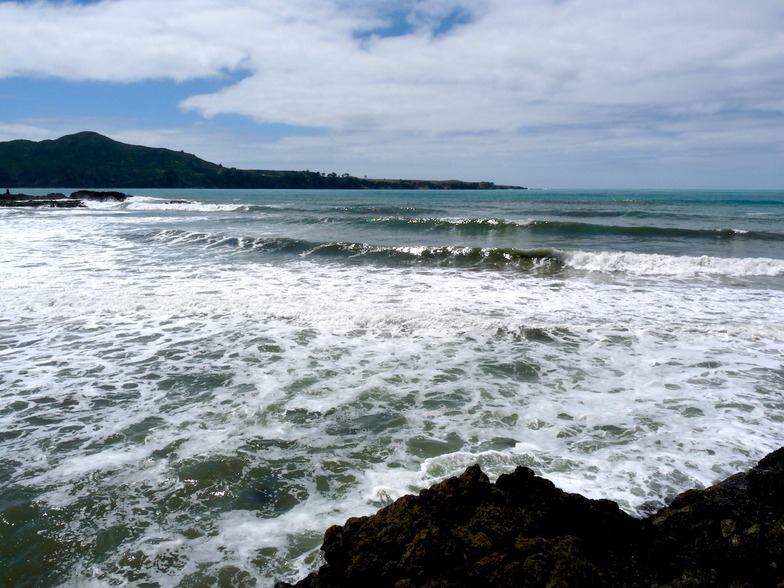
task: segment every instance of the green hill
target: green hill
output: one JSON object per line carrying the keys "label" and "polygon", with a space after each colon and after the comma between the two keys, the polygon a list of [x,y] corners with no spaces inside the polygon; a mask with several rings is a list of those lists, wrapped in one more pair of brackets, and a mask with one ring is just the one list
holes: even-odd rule
{"label": "green hill", "polygon": [[0,188],[284,188],[395,189],[488,189],[509,188],[488,182],[371,179],[307,171],[242,170],[208,162],[185,152],[120,143],[94,132],[81,132],[54,140],[39,141],[17,140],[0,143]]}

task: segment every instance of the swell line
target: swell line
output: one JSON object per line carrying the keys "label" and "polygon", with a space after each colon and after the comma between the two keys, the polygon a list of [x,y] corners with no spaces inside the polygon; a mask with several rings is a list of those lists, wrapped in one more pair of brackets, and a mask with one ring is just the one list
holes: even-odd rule
{"label": "swell line", "polygon": [[720,277],[766,276],[775,277],[784,275],[784,260],[765,258],[725,258],[706,256],[680,256],[626,252],[565,250],[551,248],[523,249],[508,247],[431,246],[390,246],[336,241],[324,242],[274,237],[251,238],[219,235],[181,230],[162,230],[146,236],[149,240],[171,244],[193,246],[207,250],[220,249],[230,253],[243,253],[269,256],[273,259],[317,259],[356,264],[371,264],[390,267],[408,267],[413,266],[486,270],[507,270],[534,273],[541,275],[554,275],[566,270],[575,270],[579,272],[659,276],[694,276],[698,275]]}
{"label": "swell line", "polygon": [[575,222],[545,221],[533,221],[526,226],[533,233],[566,235],[573,236],[595,236],[599,235],[618,236],[626,236],[640,238],[675,238],[698,239],[712,238],[733,239],[784,240],[784,235],[770,232],[751,231],[729,228],[720,228],[698,229],[671,227],[647,226],[610,225]]}
{"label": "swell line", "polygon": [[499,218],[467,218],[411,217],[397,215],[365,218],[349,217],[311,217],[297,222],[309,224],[345,224],[353,226],[365,226],[383,229],[419,231],[457,234],[463,236],[504,235],[525,234],[529,235],[572,238],[605,236],[614,237],[618,236],[645,239],[733,239],[775,241],[784,241],[784,234],[776,232],[754,231],[725,227],[703,229],[699,228],[666,227],[647,225],[619,225],[568,221],[534,220],[518,221]]}
{"label": "swell line", "polygon": [[246,252],[285,257],[329,259],[354,263],[374,263],[384,265],[442,267],[488,269],[548,272],[556,272],[564,268],[560,252],[549,248],[536,249],[494,248],[451,246],[388,246],[336,241],[332,242],[319,242],[287,238],[257,238],[228,236],[178,230],[162,230],[148,237],[152,241],[200,246],[204,248],[224,248],[229,251]]}

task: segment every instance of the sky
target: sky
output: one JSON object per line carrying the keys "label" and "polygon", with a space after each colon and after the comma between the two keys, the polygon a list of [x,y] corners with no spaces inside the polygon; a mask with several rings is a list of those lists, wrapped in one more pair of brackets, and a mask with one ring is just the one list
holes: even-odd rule
{"label": "sky", "polygon": [[633,188],[784,189],[784,3],[780,0],[301,0],[184,0],[0,1],[0,141],[18,139],[45,140],[89,129],[126,143],[185,150],[209,161],[239,168],[309,170],[381,178],[457,179],[544,188]]}

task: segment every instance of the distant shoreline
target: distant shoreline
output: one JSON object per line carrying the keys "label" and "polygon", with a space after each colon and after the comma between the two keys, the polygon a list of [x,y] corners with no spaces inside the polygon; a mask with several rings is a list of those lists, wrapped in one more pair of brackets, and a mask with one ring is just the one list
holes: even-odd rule
{"label": "distant shoreline", "polygon": [[0,187],[47,189],[65,186],[77,186],[87,189],[96,189],[114,186],[130,189],[287,189],[400,190],[494,190],[527,189],[521,186],[500,185],[487,181],[392,179],[372,179],[334,172],[265,170],[244,170],[212,163],[182,151],[125,144],[93,132],[82,132],[57,139],[36,142],[24,140],[0,142]]}

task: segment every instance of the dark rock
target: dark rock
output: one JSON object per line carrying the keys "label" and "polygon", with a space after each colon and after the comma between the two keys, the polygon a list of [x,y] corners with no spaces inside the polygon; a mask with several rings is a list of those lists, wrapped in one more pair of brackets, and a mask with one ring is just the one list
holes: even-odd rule
{"label": "dark rock", "polygon": [[84,200],[107,202],[124,202],[129,196],[121,192],[111,191],[101,191],[81,190],[71,193],[69,197],[62,193],[51,193],[44,196],[35,196],[24,194],[12,194],[8,189],[0,196],[0,206],[13,207],[42,207],[73,208],[84,207]]}
{"label": "dark rock", "polygon": [[406,496],[369,517],[353,518],[326,531],[323,547],[325,565],[294,586],[301,588],[361,586],[385,587],[530,586],[552,587],[639,586],[777,586],[784,582],[784,448],[769,455],[750,471],[736,475],[705,490],[692,490],[679,495],[670,506],[643,520],[628,516],[613,501],[592,500],[557,489],[551,482],[522,467],[491,484],[477,465],[469,468],[461,476],[441,482],[415,496]]}
{"label": "dark rock", "polygon": [[512,474],[501,476],[494,486],[478,466],[472,466],[460,477],[452,478],[421,492],[417,497],[407,495],[373,516],[350,520],[342,527],[334,526],[326,532],[323,548],[327,564],[296,586],[303,587],[352,586],[516,586],[620,586],[634,583],[637,579],[635,567],[628,565],[640,536],[641,522],[624,513],[611,501],[592,501],[578,495],[565,493],[527,468],[519,468]]}
{"label": "dark rock", "polygon": [[44,196],[35,196],[24,194],[12,194],[7,188],[5,193],[0,196],[0,206],[9,207],[42,207],[65,208],[75,208],[85,206],[81,200],[74,200],[68,199],[63,193],[51,193]]}
{"label": "dark rock", "polygon": [[647,551],[646,558],[649,563],[649,577],[659,583],[674,586],[777,586],[784,581],[784,447],[768,455],[753,469],[735,475],[704,490],[690,490],[676,497],[671,504],[646,520]]}
{"label": "dark rock", "polygon": [[13,201],[34,199],[38,197],[21,193],[14,194],[7,189],[0,197],[0,201]]}
{"label": "dark rock", "polygon": [[79,190],[71,194],[70,198],[74,199],[98,201],[105,202],[105,201],[122,202],[126,200],[129,196],[125,193],[114,191],[103,191]]}

